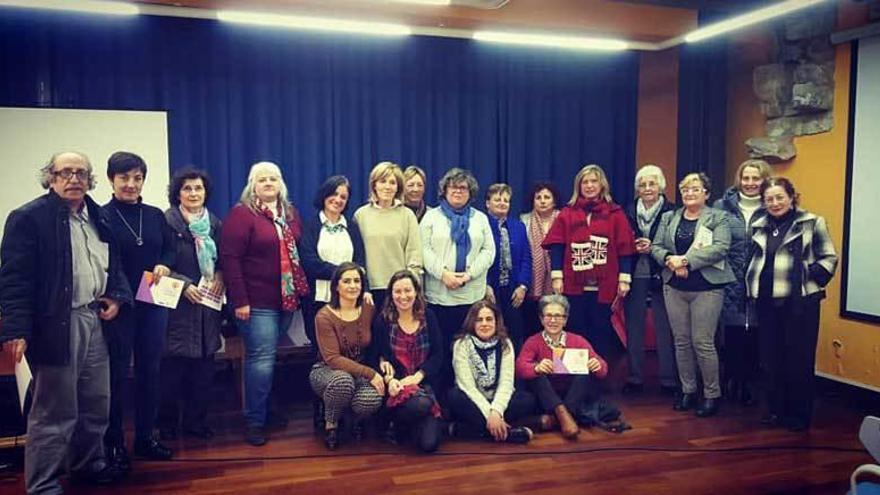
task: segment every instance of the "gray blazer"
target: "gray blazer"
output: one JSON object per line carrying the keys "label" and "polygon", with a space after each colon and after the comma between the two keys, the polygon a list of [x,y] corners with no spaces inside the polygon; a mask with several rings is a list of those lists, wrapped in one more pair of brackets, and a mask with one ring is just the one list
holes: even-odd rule
{"label": "gray blazer", "polygon": [[[675,235],[682,217],[683,207],[663,214],[657,231],[652,243],[651,255],[663,268],[662,275],[664,282],[668,283],[673,276],[672,271],[665,267],[665,260],[667,256],[684,254],[687,258],[689,271],[699,270],[708,283],[715,284],[725,284],[735,281],[735,276],[727,260],[727,256],[731,242],[731,234],[728,224],[727,217],[724,211],[707,206],[703,208],[695,228],[698,233],[702,227],[709,229],[713,235],[712,244],[698,249],[691,246],[686,253],[677,253],[675,243]],[[720,261],[724,261],[723,270],[713,265]]]}

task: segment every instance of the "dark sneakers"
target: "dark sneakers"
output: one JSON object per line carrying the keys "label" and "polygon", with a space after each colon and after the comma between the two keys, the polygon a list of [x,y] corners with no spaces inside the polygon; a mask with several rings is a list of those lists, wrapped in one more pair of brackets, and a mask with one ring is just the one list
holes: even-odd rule
{"label": "dark sneakers", "polygon": [[134,448],[135,455],[141,458],[159,461],[170,460],[173,456],[173,451],[159,442],[156,438],[151,437],[147,439],[140,439],[135,441]]}
{"label": "dark sneakers", "polygon": [[508,435],[505,442],[509,443],[524,444],[529,442],[533,438],[534,434],[530,428],[522,426],[517,427],[513,427],[508,429]]}

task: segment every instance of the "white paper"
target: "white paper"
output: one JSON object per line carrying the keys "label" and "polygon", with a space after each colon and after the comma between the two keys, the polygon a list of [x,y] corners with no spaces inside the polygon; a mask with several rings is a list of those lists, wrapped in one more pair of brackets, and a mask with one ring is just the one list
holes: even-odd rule
{"label": "white paper", "polygon": [[15,364],[14,370],[21,411],[24,415],[24,409],[27,392],[33,379],[30,367],[27,360],[23,355],[21,361]]}
{"label": "white paper", "polygon": [[213,285],[213,281],[208,281],[204,276],[200,278],[197,288],[201,296],[201,304],[209,308],[219,311],[221,310],[222,306],[226,301],[225,291],[218,295],[217,295],[210,291]]}
{"label": "white paper", "polygon": [[[712,245],[714,240],[713,232],[705,226],[701,225],[695,234],[694,240],[692,246],[693,249],[698,250]],[[710,266],[712,266],[723,271],[725,266],[725,260],[723,259]]]}
{"label": "white paper", "polygon": [[553,349],[553,374],[590,374],[588,366],[589,354],[589,349],[578,349],[567,348],[563,349]]}
{"label": "white paper", "polygon": [[172,309],[176,309],[185,284],[182,280],[177,279],[170,276],[164,276],[160,278],[158,282],[154,283],[154,278],[152,272],[145,271],[143,275],[136,294],[136,300]]}

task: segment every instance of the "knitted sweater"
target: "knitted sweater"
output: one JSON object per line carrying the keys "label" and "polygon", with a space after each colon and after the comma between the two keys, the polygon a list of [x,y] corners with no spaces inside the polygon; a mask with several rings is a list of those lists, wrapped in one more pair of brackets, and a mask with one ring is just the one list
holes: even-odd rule
{"label": "knitted sweater", "polygon": [[[518,379],[529,380],[537,378],[539,374],[534,369],[537,364],[544,359],[553,359],[552,348],[548,346],[544,340],[541,332],[533,335],[526,340],[516,361],[516,375]],[[591,374],[601,379],[606,377],[608,372],[608,366],[605,360],[596,353],[589,341],[579,335],[566,331],[566,348],[573,349],[588,349],[590,357],[598,359],[601,364],[600,369]],[[571,375],[547,375],[556,390],[562,390],[566,389],[571,379]]]}
{"label": "knitted sweater", "polygon": [[316,336],[321,360],[332,369],[345,371],[355,377],[359,376],[369,380],[377,374],[375,370],[361,363],[368,362],[368,351],[371,341],[371,332],[370,328],[374,309],[372,305],[363,305],[360,316],[354,321],[344,321],[331,311],[330,306],[325,306],[315,315]]}
{"label": "knitted sweater", "polygon": [[359,208],[354,215],[362,236],[366,253],[366,266],[370,289],[386,289],[389,280],[396,271],[407,268],[417,274],[421,274],[423,264],[422,259],[422,249],[418,222],[413,212],[400,203],[390,208],[380,208],[370,203]]}

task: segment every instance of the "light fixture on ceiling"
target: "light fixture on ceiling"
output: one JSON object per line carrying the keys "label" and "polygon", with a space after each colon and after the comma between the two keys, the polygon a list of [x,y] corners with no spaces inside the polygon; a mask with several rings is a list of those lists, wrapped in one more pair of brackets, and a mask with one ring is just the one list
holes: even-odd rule
{"label": "light fixture on ceiling", "polygon": [[447,6],[452,4],[451,0],[385,0],[393,3],[407,3],[424,5]]}
{"label": "light fixture on ceiling", "polygon": [[20,7],[25,8],[71,11],[97,14],[116,15],[137,15],[141,12],[137,6],[126,2],[97,0],[0,0],[0,6]]}
{"label": "light fixture on ceiling", "polygon": [[475,31],[472,36],[475,40],[499,43],[537,46],[581,50],[623,51],[628,48],[627,42],[620,40],[598,38],[567,36],[546,35],[492,31]]}
{"label": "light fixture on ceiling", "polygon": [[824,2],[826,0],[787,0],[776,4],[737,16],[727,20],[712,24],[689,33],[683,38],[688,42],[696,42],[754,24],[777,17]]}
{"label": "light fixture on ceiling", "polygon": [[412,34],[412,30],[407,26],[398,24],[371,22],[352,21],[339,19],[257,13],[238,11],[222,10],[217,12],[217,19],[227,22],[250,24],[295,29],[342,32],[387,36],[404,36]]}

